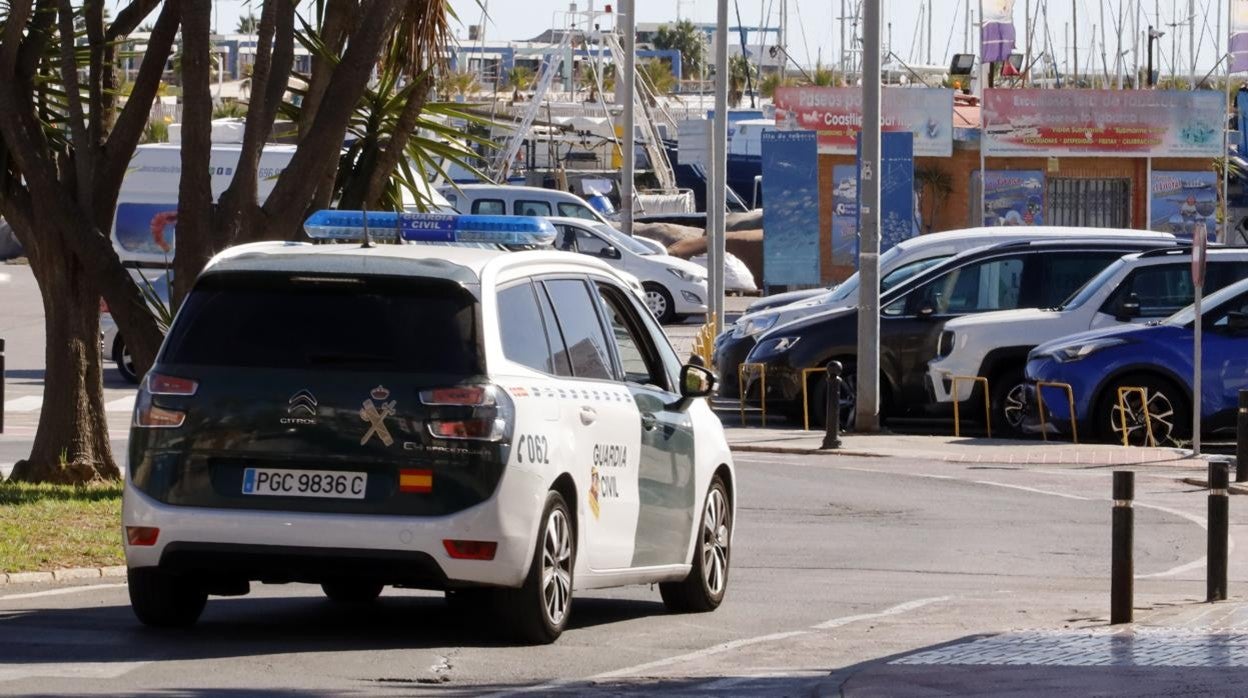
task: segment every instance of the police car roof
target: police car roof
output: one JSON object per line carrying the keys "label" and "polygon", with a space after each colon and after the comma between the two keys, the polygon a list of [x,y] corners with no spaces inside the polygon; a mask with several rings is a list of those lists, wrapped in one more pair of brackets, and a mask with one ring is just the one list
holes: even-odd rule
{"label": "police car roof", "polygon": [[610,266],[598,260],[574,253],[551,250],[538,250],[517,252],[454,244],[379,244],[366,248],[358,243],[316,244],[304,242],[258,242],[231,247],[219,253],[206,265],[204,273],[235,272],[243,271],[436,277],[449,279],[464,284],[477,284],[484,275],[504,269],[523,266],[554,265],[590,268],[620,277]]}

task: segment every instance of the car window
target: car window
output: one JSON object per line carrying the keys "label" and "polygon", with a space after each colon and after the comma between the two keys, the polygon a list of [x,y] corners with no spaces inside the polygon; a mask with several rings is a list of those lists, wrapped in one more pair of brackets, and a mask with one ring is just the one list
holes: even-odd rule
{"label": "car window", "polygon": [[1035,305],[1042,308],[1051,308],[1060,305],[1089,280],[1122,256],[1120,252],[1090,252],[1066,252],[1042,254],[1038,257],[1044,266],[1043,282],[1037,290],[1038,294],[1034,301]]}
{"label": "car window", "polygon": [[1142,267],[1131,272],[1101,307],[1101,311],[1116,316],[1119,305],[1132,293],[1139,299],[1141,317],[1164,317],[1172,314],[1192,303],[1194,298],[1194,286],[1191,279],[1190,262]]}
{"label": "car window", "polygon": [[496,199],[480,199],[472,202],[471,209],[471,214],[486,215],[506,215],[506,207],[504,201]]}
{"label": "car window", "polygon": [[498,291],[497,298],[500,336],[504,355],[511,360],[539,371],[551,374],[555,373],[553,356],[541,311],[532,285],[528,280]]}
{"label": "car window", "polygon": [[881,291],[886,291],[899,283],[915,276],[949,258],[948,256],[939,256],[915,261],[901,266],[885,275],[880,282]]}
{"label": "car window", "polygon": [[610,247],[611,245],[597,236],[589,232],[582,229],[575,229],[577,249],[581,253],[594,256],[602,256],[603,251]]}
{"label": "car window", "polygon": [[602,379],[613,379],[607,339],[597,313],[594,301],[584,281],[576,279],[556,279],[544,281],[566,347],[565,351],[573,375],[579,378]]}
{"label": "car window", "polygon": [[557,249],[565,251],[576,252],[576,229],[572,226],[560,224],[555,227],[558,232],[558,236],[555,245]]}
{"label": "car window", "polygon": [[228,272],[202,276],[183,306],[162,351],[162,363],[317,371],[396,372],[460,377],[481,374],[477,337],[476,300],[458,285],[407,278]]}
{"label": "car window", "polygon": [[551,205],[547,202],[526,200],[517,200],[514,205],[515,215],[530,216],[541,216],[543,217],[552,215]]}
{"label": "car window", "polygon": [[599,220],[592,210],[581,204],[577,203],[561,202],[557,204],[558,216],[577,218],[594,221]]}
{"label": "car window", "polygon": [[663,369],[652,343],[634,309],[619,290],[600,283],[597,288],[606,309],[618,356],[626,381],[642,385],[652,385],[666,389]]}
{"label": "car window", "polygon": [[548,344],[551,348],[553,366],[555,375],[565,377],[573,376],[566,345],[547,291],[542,284],[535,284],[534,287],[546,334]]}
{"label": "car window", "polygon": [[924,306],[931,307],[935,314],[959,314],[1018,308],[1019,304],[1024,260],[1020,257],[1003,257],[965,265],[947,272],[908,295],[915,299],[913,307],[909,308],[910,312],[916,312]]}

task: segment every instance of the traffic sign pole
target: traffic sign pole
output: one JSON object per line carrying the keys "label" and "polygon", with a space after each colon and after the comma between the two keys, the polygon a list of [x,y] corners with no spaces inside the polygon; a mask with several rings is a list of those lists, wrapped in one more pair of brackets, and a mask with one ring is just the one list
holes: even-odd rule
{"label": "traffic sign pole", "polygon": [[1191,270],[1194,287],[1194,321],[1192,425],[1192,445],[1193,455],[1201,455],[1201,450],[1202,358],[1202,334],[1203,324],[1202,311],[1203,289],[1206,273],[1206,253],[1208,233],[1203,223],[1197,223],[1193,228],[1192,266]]}

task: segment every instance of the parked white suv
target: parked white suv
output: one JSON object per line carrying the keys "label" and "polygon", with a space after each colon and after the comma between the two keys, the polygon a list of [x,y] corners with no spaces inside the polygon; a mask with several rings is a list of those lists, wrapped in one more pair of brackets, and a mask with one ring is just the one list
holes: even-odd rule
{"label": "parked white suv", "polygon": [[[1002,433],[1019,433],[1024,405],[1023,372],[1028,352],[1037,345],[1072,334],[1128,322],[1146,322],[1167,317],[1193,302],[1190,248],[1166,248],[1128,255],[1104,269],[1061,306],[1049,309],[1022,309],[969,315],[948,321],[938,341],[937,358],[928,363],[928,385],[932,397],[939,403],[953,402],[952,380],[953,376],[982,376],[988,378],[993,427]],[[1209,250],[1205,290],[1208,294],[1248,276],[1248,248],[1215,248]],[[982,404],[982,395],[971,381],[958,382],[957,400],[973,400],[972,405]]]}

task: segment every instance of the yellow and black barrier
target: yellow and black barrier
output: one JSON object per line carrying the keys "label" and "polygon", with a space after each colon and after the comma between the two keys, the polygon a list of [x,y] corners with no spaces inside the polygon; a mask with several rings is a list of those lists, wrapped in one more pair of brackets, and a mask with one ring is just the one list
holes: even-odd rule
{"label": "yellow and black barrier", "polygon": [[1138,394],[1141,400],[1143,412],[1143,417],[1146,428],[1147,440],[1147,445],[1154,448],[1157,444],[1151,426],[1151,418],[1148,403],[1149,402],[1147,389],[1143,387],[1129,386],[1120,386],[1117,390],[1117,396],[1124,448],[1129,445],[1129,435],[1127,427],[1126,404],[1126,395]]}
{"label": "yellow and black barrier", "polygon": [[827,375],[827,369],[820,367],[815,368],[806,368],[801,371],[802,385],[803,414],[804,422],[804,430],[810,431],[809,420],[808,378],[808,376],[813,373]]}
{"label": "yellow and black barrier", "polygon": [[1061,382],[1039,381],[1036,384],[1036,398],[1039,415],[1040,427],[1043,440],[1047,441],[1047,428],[1043,395],[1043,388],[1047,387],[1060,388],[1064,390],[1068,399],[1070,423],[1073,442],[1078,444],[1077,423],[1074,405],[1073,389],[1070,384]]}
{"label": "yellow and black barrier", "polygon": [[745,424],[745,405],[747,394],[745,380],[747,373],[753,373],[757,372],[760,377],[760,390],[761,422],[765,427],[766,421],[766,365],[761,363],[743,363],[738,366],[739,407],[741,424]]}
{"label": "yellow and black barrier", "polygon": [[985,417],[987,434],[988,438],[992,438],[989,384],[988,379],[982,376],[952,376],[951,394],[953,399],[953,403],[955,427],[955,437],[960,437],[960,401],[958,387],[960,382],[969,382],[983,386]]}

